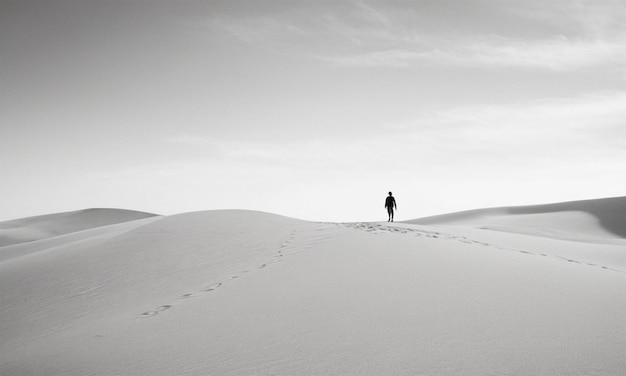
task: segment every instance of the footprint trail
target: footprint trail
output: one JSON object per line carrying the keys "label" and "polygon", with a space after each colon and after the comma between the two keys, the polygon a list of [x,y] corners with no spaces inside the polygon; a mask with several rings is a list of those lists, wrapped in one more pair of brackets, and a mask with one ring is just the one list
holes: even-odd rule
{"label": "footprint trail", "polygon": [[[196,298],[208,293],[213,292],[224,286],[225,283],[238,280],[247,274],[266,269],[272,265],[283,261],[286,256],[291,256],[310,248],[310,244],[326,239],[330,237],[326,232],[332,228],[336,228],[336,223],[331,227],[327,224],[319,224],[325,227],[315,229],[314,234],[303,237],[303,245],[299,246],[294,246],[294,242],[298,237],[298,230],[293,230],[287,237],[280,241],[269,257],[264,260],[257,266],[232,275],[220,281],[212,282],[204,287],[195,292],[186,293],[179,295],[176,301],[180,304],[192,298]],[[139,318],[150,318],[174,307],[174,303],[162,305],[154,309],[138,315]]]}
{"label": "footprint trail", "polygon": [[[358,223],[344,223],[343,226],[369,232],[375,234],[383,234],[387,233],[394,234],[406,234],[419,237],[422,237],[460,242],[466,244],[483,246],[509,252],[513,252],[535,256],[550,257],[545,254],[537,254],[529,251],[500,246],[500,245],[474,240],[463,236],[457,236],[441,232],[415,228],[395,227],[391,225],[383,225],[376,223],[366,223],[360,222]],[[571,259],[556,255],[552,257],[561,261],[594,267],[598,267],[603,269],[621,273],[626,273],[626,271],[624,271],[594,264]]]}

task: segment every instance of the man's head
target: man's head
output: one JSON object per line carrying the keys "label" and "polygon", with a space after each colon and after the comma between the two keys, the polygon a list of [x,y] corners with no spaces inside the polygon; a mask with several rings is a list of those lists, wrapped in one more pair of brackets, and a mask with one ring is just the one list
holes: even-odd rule
{"label": "man's head", "polygon": [[389,196],[392,196],[392,192],[389,192]]}

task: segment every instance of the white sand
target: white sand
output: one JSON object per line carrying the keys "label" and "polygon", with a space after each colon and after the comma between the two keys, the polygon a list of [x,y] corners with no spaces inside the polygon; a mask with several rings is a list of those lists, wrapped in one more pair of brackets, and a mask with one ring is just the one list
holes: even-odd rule
{"label": "white sand", "polygon": [[[597,211],[555,210],[538,213],[501,213],[487,219],[489,223],[438,219],[438,224],[390,223],[311,223],[259,212],[237,211],[209,211],[165,217],[149,217],[106,226],[98,225],[73,233],[0,247],[0,366],[0,375],[539,375],[622,375],[626,367],[626,241],[599,222]],[[531,226],[527,216],[539,215],[541,227]]]}

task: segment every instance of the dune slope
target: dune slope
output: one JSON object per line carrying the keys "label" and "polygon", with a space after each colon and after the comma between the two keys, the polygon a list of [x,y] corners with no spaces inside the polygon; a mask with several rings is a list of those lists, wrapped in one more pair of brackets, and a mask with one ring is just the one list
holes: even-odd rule
{"label": "dune slope", "polygon": [[[626,368],[626,299],[624,270],[598,262],[582,262],[544,255],[545,241],[552,248],[567,248],[573,242],[535,236],[532,243],[516,234],[499,233],[510,245],[476,240],[454,228],[411,224],[359,223],[342,224],[306,222],[264,213],[241,211],[210,211],[163,217],[66,244],[56,244],[52,249],[0,262],[0,375],[373,375],[483,375],[487,374],[618,375]],[[586,243],[589,251],[606,245]]]}

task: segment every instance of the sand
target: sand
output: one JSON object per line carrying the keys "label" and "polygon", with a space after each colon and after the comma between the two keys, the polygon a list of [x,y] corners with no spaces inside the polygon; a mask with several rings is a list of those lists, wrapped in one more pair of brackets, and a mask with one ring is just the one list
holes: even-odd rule
{"label": "sand", "polygon": [[77,231],[55,235],[62,223],[48,222],[49,234],[24,243],[39,217],[23,219],[0,253],[0,375],[372,375],[622,375],[626,365],[626,241],[619,231],[619,213],[610,209],[625,202],[626,198],[614,198],[611,205],[600,199],[583,203],[586,210],[566,204],[520,210],[486,209],[477,216],[464,214],[398,223],[324,223],[303,221],[266,213],[236,210],[196,212],[164,217],[139,215],[133,220],[102,224],[96,209]]}

